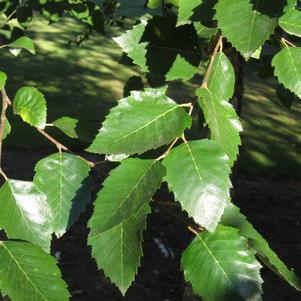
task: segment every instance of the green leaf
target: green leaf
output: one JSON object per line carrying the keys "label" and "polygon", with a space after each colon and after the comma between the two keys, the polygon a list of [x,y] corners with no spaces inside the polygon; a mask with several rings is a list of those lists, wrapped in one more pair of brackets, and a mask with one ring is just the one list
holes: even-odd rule
{"label": "green leaf", "polygon": [[33,41],[29,38],[25,36],[22,36],[13,42],[7,45],[7,46],[11,48],[24,49],[30,52],[30,53],[34,55],[35,53],[35,47]]}
{"label": "green leaf", "polygon": [[255,249],[260,260],[265,264],[274,272],[298,290],[301,291],[301,281],[294,272],[288,269],[284,263],[280,260],[275,252],[271,249],[266,241],[256,229],[250,224],[246,218],[235,205],[229,204],[226,208],[223,216],[220,222],[224,225],[234,227],[239,229],[240,234],[249,239],[249,243],[252,248]]}
{"label": "green leaf", "polygon": [[148,18],[144,17],[139,25],[132,27],[134,28],[121,36],[114,39],[118,44],[128,55],[134,63],[140,66],[143,72],[149,72],[149,78],[155,86],[163,85],[165,80],[169,81],[176,79],[182,79],[187,80],[194,76],[197,71],[200,62],[201,54],[195,28],[191,25],[176,27],[177,17],[171,14],[162,17],[156,16],[152,18]]}
{"label": "green leaf", "polygon": [[65,116],[58,119],[53,122],[53,125],[62,131],[63,133],[72,138],[78,138],[78,136],[76,132],[76,128],[78,121],[77,119],[66,116]]}
{"label": "green leaf", "polygon": [[4,87],[6,83],[7,77],[7,76],[4,72],[0,71],[0,89],[1,91]]}
{"label": "green leaf", "polygon": [[198,6],[202,4],[203,0],[188,0],[190,1],[184,0],[179,0],[178,15],[177,26],[181,26],[182,25],[191,23],[190,17],[193,15],[193,10]]}
{"label": "green leaf", "polygon": [[148,7],[149,8],[154,9],[160,6],[162,2],[162,0],[149,0],[147,5]]}
{"label": "green leaf", "polygon": [[200,39],[204,39],[207,40],[212,38],[212,36],[216,34],[218,30],[217,28],[210,28],[206,26],[199,22],[193,22],[195,29],[197,34]]}
{"label": "green leaf", "polygon": [[284,86],[286,88],[297,95],[301,99],[301,47],[285,47],[278,53],[274,57],[272,61],[272,66],[276,67],[274,71],[275,75],[278,79]]}
{"label": "green leaf", "polygon": [[277,18],[272,19],[256,10],[260,0],[256,0],[255,8],[254,10],[249,0],[224,0],[218,2],[215,7],[216,9],[216,19],[217,19],[219,28],[221,29],[223,34],[232,45],[248,60],[252,55],[270,36],[273,32],[277,24]]}
{"label": "green leaf", "polygon": [[208,81],[207,86],[210,91],[215,94],[218,99],[223,100],[228,100],[232,97],[234,93],[235,81],[235,74],[234,69],[230,61],[224,53],[218,52],[215,58],[213,63],[212,68]]}
{"label": "green leaf", "polygon": [[27,300],[36,301],[65,301],[69,300],[69,294],[65,283],[61,278],[61,273],[57,266],[54,258],[41,250],[40,248],[28,242],[10,241],[0,241],[0,288],[4,296],[7,295],[14,301],[23,301]]}
{"label": "green leaf", "polygon": [[205,118],[206,122],[209,126],[211,133],[211,139],[215,140],[221,147],[230,159],[230,165],[232,166],[236,159],[239,151],[239,145],[241,145],[240,132],[242,131],[242,127],[239,118],[236,113],[232,105],[227,101],[222,98],[219,98],[209,90],[203,89],[199,89],[195,92],[198,97],[198,102],[204,113]]}
{"label": "green leaf", "polygon": [[262,289],[261,288],[262,280],[260,276],[260,270],[261,266],[257,261],[254,255],[254,252],[250,250],[246,239],[238,234],[238,230],[233,228],[219,225],[214,233],[205,232],[197,235],[194,240],[183,253],[182,260],[182,267],[186,281],[191,282],[194,292],[201,296],[204,301],[228,301],[261,300]]}
{"label": "green leaf", "polygon": [[146,47],[148,44],[147,42],[141,43],[140,42],[141,39],[148,21],[148,17],[145,17],[140,19],[141,23],[135,26],[130,30],[127,31],[122,35],[120,37],[114,38],[114,40],[133,61],[136,64],[140,66],[143,73],[148,71],[146,64]]}
{"label": "green leaf", "polygon": [[0,228],[4,229],[8,237],[12,239],[19,239],[26,240],[38,245],[49,253],[50,249],[51,233],[52,233],[51,222],[52,218],[50,209],[46,201],[46,196],[35,188],[32,182],[13,180],[7,180],[0,189]]}
{"label": "green leaf", "polygon": [[3,140],[10,134],[11,130],[11,126],[7,118],[5,120],[3,135]]}
{"label": "green leaf", "polygon": [[288,33],[296,36],[301,37],[301,11],[296,9],[296,0],[289,0],[288,3],[287,7],[284,14],[283,14],[279,20],[279,25]]}
{"label": "green leaf", "polygon": [[65,153],[56,153],[43,159],[38,162],[35,168],[36,173],[34,178],[34,182],[37,188],[47,196],[47,202],[51,209],[53,217],[53,223],[52,228],[58,237],[62,236],[68,228],[68,222],[70,217],[70,213],[73,203],[73,201],[84,180],[88,176],[89,170],[89,165],[82,159],[74,155]]}
{"label": "green leaf", "polygon": [[31,87],[23,87],[18,90],[16,94],[13,102],[13,106],[14,114],[19,114],[25,122],[29,123],[32,126],[39,128],[45,128],[46,120],[46,113],[47,109],[46,106],[46,102],[43,94],[35,88]]}
{"label": "green leaf", "polygon": [[[92,247],[92,254],[96,261],[99,267],[103,269],[105,273],[117,286],[123,294],[124,294],[133,281],[139,265],[142,254],[141,241],[142,243],[142,232],[146,227],[146,216],[150,211],[149,202],[155,192],[160,186],[165,170],[159,162],[154,160],[131,159],[127,159],[122,161],[119,167],[112,171],[110,175],[103,183],[103,188],[98,194],[95,204],[94,212],[88,224],[90,231],[88,242]],[[116,183],[118,183],[120,189],[116,189]]]}
{"label": "green leaf", "polygon": [[167,181],[170,190],[174,193],[175,197],[181,204],[183,209],[187,211],[189,216],[193,217],[196,222],[210,231],[214,231],[222,215],[228,199],[229,199],[229,190],[231,187],[231,183],[229,179],[230,170],[229,159],[216,142],[211,140],[200,140],[198,141],[191,141],[183,144],[173,149],[167,157],[163,160],[163,164],[166,168],[167,172],[165,180]]}
{"label": "green leaf", "polygon": [[157,148],[170,142],[177,137],[181,136],[185,128],[191,127],[191,118],[180,105],[177,104],[165,95],[165,87],[158,89],[147,89],[143,92],[133,91],[130,96],[124,99],[120,100],[118,106],[114,107],[106,118],[98,134],[92,144],[87,150],[94,153],[105,154],[129,154],[142,153],[148,150]]}

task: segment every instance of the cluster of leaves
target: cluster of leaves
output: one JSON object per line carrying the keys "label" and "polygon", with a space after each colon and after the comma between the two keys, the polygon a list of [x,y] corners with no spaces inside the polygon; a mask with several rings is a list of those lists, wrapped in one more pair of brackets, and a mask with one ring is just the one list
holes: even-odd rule
{"label": "cluster of leaves", "polygon": [[[296,289],[301,290],[301,282],[293,271],[289,270],[271,249],[265,240],[231,201],[230,193],[231,185],[230,177],[232,168],[238,156],[242,128],[240,120],[230,101],[234,94],[235,74],[231,61],[223,51],[226,41],[246,59],[263,57],[266,45],[271,43],[270,36],[279,42],[281,50],[277,47],[271,63],[278,81],[297,98],[301,98],[301,49],[287,40],[290,35],[300,37],[300,13],[295,0],[279,1],[276,6],[272,1],[226,0],[168,1],[174,7],[163,16],[143,17],[141,22],[115,40],[133,62],[140,67],[154,85],[166,85],[132,92],[111,110],[94,140],[86,151],[120,160],[119,166],[111,171],[97,195],[92,216],[88,224],[90,230],[88,241],[97,264],[120,290],[124,295],[135,278],[142,254],[142,241],[148,215],[151,211],[150,203],[162,182],[166,182],[175,199],[188,214],[192,220],[190,229],[196,236],[183,253],[181,265],[186,281],[191,283],[193,290],[205,300],[261,300],[263,282],[260,275],[261,263],[267,266]],[[64,152],[64,147],[57,142],[58,152],[39,161],[35,168],[35,175],[31,183],[7,178],[0,190],[0,228],[4,229],[9,239],[0,243],[0,290],[15,300],[67,300],[69,295],[53,259],[49,254],[52,232],[58,237],[63,235],[83,211],[91,189],[89,174],[90,166],[84,158]],[[17,91],[12,104],[14,113],[44,134],[47,126],[46,102],[42,93],[31,87],[23,87]],[[196,103],[177,103],[167,95],[167,82],[174,80],[189,80],[199,73],[199,64],[208,66],[199,88],[195,90]],[[191,128],[193,110],[197,107],[203,111],[206,123],[211,131],[208,139],[189,140],[187,131]],[[76,138],[76,120],[65,116],[51,123],[71,137]],[[170,145],[163,155],[156,157],[149,151],[160,148],[165,145]],[[0,88],[4,91],[6,75],[0,72]],[[148,4],[152,9],[161,4],[160,0],[151,0]],[[2,132],[4,138],[8,134],[9,124],[3,123]],[[208,65],[206,49],[211,49],[215,45]]]}

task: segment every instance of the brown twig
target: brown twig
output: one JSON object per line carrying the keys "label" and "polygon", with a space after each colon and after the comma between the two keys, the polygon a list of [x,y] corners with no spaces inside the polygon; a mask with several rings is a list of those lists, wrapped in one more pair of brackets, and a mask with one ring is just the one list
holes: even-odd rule
{"label": "brown twig", "polygon": [[[41,134],[52,143],[53,143],[61,153],[62,149],[64,151],[69,152],[75,155],[70,149],[58,141],[42,129],[38,128],[37,127],[37,131]],[[86,159],[81,156],[77,155],[80,159],[84,160],[90,167],[94,167],[95,165],[96,164]]]}
{"label": "brown twig", "polygon": [[0,132],[0,173],[6,180],[8,179],[7,177],[3,171],[1,166],[2,156],[2,152],[3,138],[5,125],[6,119],[6,112],[8,105],[11,105],[11,101],[9,99],[5,90],[5,88],[4,87],[1,91],[2,99],[2,109],[1,113]]}

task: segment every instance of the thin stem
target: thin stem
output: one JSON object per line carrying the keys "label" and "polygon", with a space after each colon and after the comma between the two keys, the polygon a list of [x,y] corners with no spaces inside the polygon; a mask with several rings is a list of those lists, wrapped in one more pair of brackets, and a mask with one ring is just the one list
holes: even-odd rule
{"label": "thin stem", "polygon": [[[67,151],[73,154],[74,154],[70,149],[58,141],[50,135],[43,130],[44,129],[37,128],[37,131],[41,134],[58,148],[59,152],[63,151]],[[81,156],[77,155],[80,159],[84,160],[90,167],[94,167],[95,165],[94,163],[88,160],[87,160]]]}
{"label": "thin stem", "polygon": [[207,88],[209,78],[211,74],[212,70],[212,69],[216,55],[220,48],[222,49],[222,42],[223,36],[222,38],[221,34],[216,44],[210,60],[209,65],[205,74],[201,87],[203,88]]}
{"label": "thin stem", "polygon": [[283,41],[284,45],[288,46],[287,45],[289,46],[296,47],[296,45],[285,38],[284,37],[280,37],[282,38],[280,39],[282,43]]}
{"label": "thin stem", "polygon": [[1,166],[2,156],[2,150],[3,140],[4,130],[6,119],[6,112],[8,105],[12,104],[11,103],[8,97],[4,88],[1,90],[2,98],[2,109],[1,113],[0,132],[0,173],[7,181],[7,177],[3,171]]}
{"label": "thin stem", "polygon": [[65,146],[59,142],[43,130],[44,129],[37,128],[37,131],[41,134],[52,143],[57,147],[59,151],[63,150],[65,151],[69,151],[69,149]]}
{"label": "thin stem", "polygon": [[3,24],[2,23],[2,28],[7,24],[16,12],[16,10],[14,10],[7,18]]}

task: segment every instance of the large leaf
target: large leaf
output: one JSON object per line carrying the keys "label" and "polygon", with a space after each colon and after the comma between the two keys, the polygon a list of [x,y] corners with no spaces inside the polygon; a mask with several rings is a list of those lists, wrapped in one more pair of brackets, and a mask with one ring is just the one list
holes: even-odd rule
{"label": "large leaf", "polygon": [[269,246],[267,242],[261,235],[252,225],[240,211],[235,205],[229,204],[226,208],[223,216],[221,220],[221,223],[227,226],[235,227],[235,228],[239,229],[240,234],[249,239],[249,243],[256,251],[258,256],[262,262],[266,264],[269,268],[295,288],[301,292],[301,281],[293,271],[289,270],[285,264],[279,259],[277,255]]}
{"label": "large leaf", "polygon": [[165,95],[165,89],[147,89],[143,92],[132,92],[130,97],[120,100],[118,106],[114,107],[106,118],[98,134],[92,144],[88,149],[88,151],[101,154],[127,154],[142,153],[148,150],[157,148],[165,144],[169,143],[175,138],[181,136],[185,128],[190,127],[191,123],[191,118],[180,105],[177,104]]}
{"label": "large leaf", "polygon": [[214,231],[222,215],[228,199],[231,183],[229,179],[230,169],[229,160],[227,156],[216,142],[211,140],[201,140],[185,143],[173,149],[167,157],[162,161],[167,171],[166,178],[169,188],[174,194],[176,199],[181,203],[182,207],[196,222],[210,231]]}
{"label": "large leaf", "polygon": [[159,187],[164,173],[164,169],[158,161],[135,159],[127,159],[122,161],[120,166],[111,172],[110,176],[104,181],[103,188],[99,193],[95,205],[94,213],[88,225],[91,229],[88,240],[89,243],[92,247],[92,255],[96,260],[99,267],[103,269],[106,275],[116,284],[123,294],[124,294],[133,281],[139,265],[142,254],[141,244],[142,238],[142,231],[145,229],[146,217],[150,210],[149,204],[148,204],[154,193]]}
{"label": "large leaf", "polygon": [[41,92],[36,89],[32,87],[21,87],[17,92],[14,99],[13,103],[13,107],[14,113],[20,115],[24,121],[35,127],[40,128],[44,128],[46,123],[46,102],[44,96]]}
{"label": "large leaf", "polygon": [[6,83],[7,77],[7,76],[4,72],[0,71],[0,89],[1,91],[4,87]]}
{"label": "large leaf", "polygon": [[196,31],[192,25],[188,25],[176,27],[177,17],[171,14],[162,17],[156,16],[152,18],[143,18],[141,23],[115,40],[119,45],[128,55],[133,61],[141,67],[142,71],[149,73],[149,79],[156,85],[162,84],[166,80],[168,81],[178,79],[190,79],[196,73],[201,57]]}
{"label": "large leaf", "polygon": [[25,36],[22,36],[13,42],[7,45],[8,47],[13,48],[20,49],[24,49],[28,51],[32,54],[34,55],[35,53],[35,47],[33,41],[29,38]]}
{"label": "large leaf", "polygon": [[195,92],[198,97],[198,102],[204,113],[205,118],[206,122],[209,126],[211,133],[211,138],[219,143],[224,152],[229,156],[231,167],[236,160],[239,150],[239,145],[241,145],[240,132],[242,131],[242,127],[239,119],[233,106],[227,101],[222,98],[220,98],[209,90],[205,89],[199,89]]}
{"label": "large leaf", "polygon": [[250,58],[253,53],[268,39],[273,32],[275,27],[277,24],[277,19],[272,19],[256,10],[256,9],[259,4],[260,0],[256,0],[255,7],[253,8],[249,0],[224,0],[218,2],[216,6],[216,18],[218,21],[218,25],[224,35],[227,39],[246,59]]}
{"label": "large leaf", "polygon": [[183,254],[182,263],[185,279],[192,284],[193,290],[202,297],[204,301],[241,301],[245,300],[254,301],[261,300],[262,289],[261,288],[262,280],[260,276],[260,271],[261,265],[256,261],[254,251],[249,250],[247,240],[238,234],[238,230],[230,227],[219,226],[214,233],[205,232],[197,235],[193,242],[190,244]]}
{"label": "large leaf", "polygon": [[288,89],[294,93],[301,99],[301,47],[284,47],[280,52],[276,54],[272,61],[272,64],[275,68],[275,75],[278,79],[284,86],[284,87]]}
{"label": "large leaf", "polygon": [[56,265],[55,259],[51,256],[42,251],[39,247],[27,242],[9,241],[0,241],[0,288],[4,296],[7,295],[14,301],[59,301],[65,301],[69,300],[69,294],[65,282],[61,279],[61,275],[60,271]]}
{"label": "large leaf", "polygon": [[51,224],[52,218],[50,209],[46,201],[46,196],[35,188],[32,182],[12,180],[7,180],[0,189],[0,228],[4,229],[8,237],[12,239],[18,239],[27,240],[40,246],[49,253],[52,229]]}
{"label": "large leaf", "polygon": [[78,136],[76,132],[76,129],[78,121],[77,119],[66,116],[64,116],[58,119],[53,122],[53,125],[62,131],[63,133],[72,138],[78,138]]}
{"label": "large leaf", "polygon": [[47,197],[47,201],[51,209],[53,217],[53,224],[52,226],[53,230],[59,237],[63,235],[68,227],[68,223],[71,209],[73,204],[73,200],[76,196],[77,192],[80,190],[82,183],[89,173],[89,165],[83,160],[75,155],[59,152],[43,159],[38,162],[35,168],[36,173],[34,178],[34,182],[38,189],[44,193]]}
{"label": "large leaf", "polygon": [[284,30],[290,34],[300,37],[301,37],[301,11],[296,8],[296,0],[288,0],[288,4],[285,11],[284,15],[279,19],[279,24]]}

